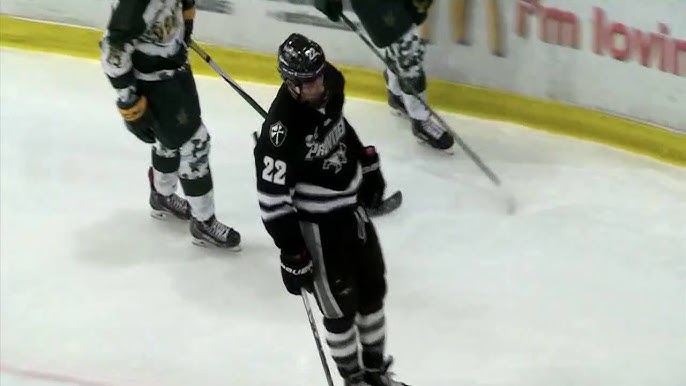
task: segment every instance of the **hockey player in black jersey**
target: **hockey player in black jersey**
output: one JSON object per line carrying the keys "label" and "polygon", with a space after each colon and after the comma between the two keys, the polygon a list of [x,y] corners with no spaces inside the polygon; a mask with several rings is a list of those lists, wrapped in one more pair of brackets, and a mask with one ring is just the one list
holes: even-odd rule
{"label": "hockey player in black jersey", "polygon": [[[154,218],[173,216],[189,221],[194,244],[203,245],[209,244],[234,250],[239,250],[240,236],[238,232],[218,221],[215,215],[212,176],[209,165],[210,137],[202,121],[197,90],[188,60],[187,44],[190,40],[195,12],[195,0],[120,0],[114,3],[111,16],[104,36],[100,44],[103,69],[118,95],[117,106],[129,131],[144,142],[152,145],[152,164],[148,173],[150,188],[149,202]],[[183,199],[175,193],[179,180],[187,199]]]}
{"label": "hockey player in black jersey", "polygon": [[[324,52],[318,44],[299,34],[291,34],[280,46],[278,52],[278,68],[283,82],[263,124],[259,138],[254,150],[258,196],[264,225],[280,251],[282,279],[289,293],[299,295],[302,287],[313,291],[323,316],[330,351],[347,386],[407,386],[392,379],[388,370],[392,359],[384,356],[385,332],[384,302],[386,288],[384,260],[376,231],[364,208],[379,206],[384,193],[385,182],[381,172],[378,154],[373,146],[364,146],[351,126],[343,116],[344,92],[344,77],[336,68],[326,61]],[[358,344],[362,349],[362,364],[358,358]]]}
{"label": "hockey player in black jersey", "polygon": [[[393,67],[385,70],[384,75],[386,82],[389,106],[397,113],[412,120],[412,133],[421,140],[438,149],[447,150],[453,146],[454,140],[451,134],[431,119],[429,110],[413,94],[413,90],[425,101],[426,87],[426,77],[424,69],[424,59],[427,43],[419,36],[417,27],[426,19],[427,11],[434,0],[351,0],[352,7],[375,45],[384,49],[386,59]],[[338,21],[343,10],[342,0],[315,0],[315,6],[334,22]]]}

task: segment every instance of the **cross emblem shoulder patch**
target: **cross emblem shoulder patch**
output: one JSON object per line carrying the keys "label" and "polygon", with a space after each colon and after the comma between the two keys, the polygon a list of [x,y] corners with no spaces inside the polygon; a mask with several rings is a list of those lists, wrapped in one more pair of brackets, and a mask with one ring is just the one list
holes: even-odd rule
{"label": "cross emblem shoulder patch", "polygon": [[287,132],[286,126],[279,121],[275,123],[270,126],[269,134],[269,138],[272,144],[276,147],[282,146],[285,141],[286,136]]}

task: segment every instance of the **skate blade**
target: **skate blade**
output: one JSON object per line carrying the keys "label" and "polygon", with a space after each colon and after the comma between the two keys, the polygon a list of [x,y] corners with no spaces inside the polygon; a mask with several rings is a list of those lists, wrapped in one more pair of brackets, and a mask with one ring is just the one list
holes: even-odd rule
{"label": "skate blade", "polygon": [[167,220],[171,217],[175,217],[173,215],[167,212],[159,210],[152,209],[150,212],[150,216],[158,220],[166,221]]}
{"label": "skate blade", "polygon": [[172,213],[162,210],[151,209],[150,214],[150,216],[158,220],[165,221],[178,219],[176,220],[186,221],[190,219],[179,217],[177,216]]}
{"label": "skate blade", "polygon": [[446,149],[439,149],[432,146],[426,141],[419,138],[415,137],[417,143],[432,150],[440,152],[451,156],[455,154],[454,151],[455,146],[454,144],[450,147]]}
{"label": "skate blade", "polygon": [[195,237],[191,240],[194,245],[206,248],[214,248],[231,251],[236,252],[241,251],[242,249],[240,245],[232,246],[233,247],[223,246],[219,245],[213,242],[208,241],[203,239],[195,238]]}

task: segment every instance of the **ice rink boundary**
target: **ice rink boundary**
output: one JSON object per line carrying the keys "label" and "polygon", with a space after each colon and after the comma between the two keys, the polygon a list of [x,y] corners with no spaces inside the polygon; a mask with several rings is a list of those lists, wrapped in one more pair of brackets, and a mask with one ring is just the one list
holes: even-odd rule
{"label": "ice rink boundary", "polygon": [[[601,143],[650,157],[679,166],[686,166],[686,135],[648,124],[601,112],[563,104],[552,101],[527,97],[495,90],[438,80],[429,79],[429,101],[439,110],[520,124],[536,129]],[[100,30],[62,24],[17,18],[0,14],[0,46],[53,53],[92,59],[99,59],[98,42],[103,34]],[[245,81],[279,85],[275,56],[215,46],[203,45],[216,62],[236,79]],[[379,72],[357,67],[339,66],[345,75],[349,95],[376,101],[386,101],[386,92],[382,76]],[[196,56],[192,54],[192,65],[196,74],[216,76],[214,72]]]}

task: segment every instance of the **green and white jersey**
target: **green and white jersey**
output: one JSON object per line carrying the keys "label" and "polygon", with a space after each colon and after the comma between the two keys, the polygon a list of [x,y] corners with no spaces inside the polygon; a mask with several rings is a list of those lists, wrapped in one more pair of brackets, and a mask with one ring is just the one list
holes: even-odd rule
{"label": "green and white jersey", "polygon": [[135,88],[136,80],[154,81],[168,78],[187,64],[187,49],[184,44],[184,12],[188,20],[195,11],[195,0],[114,0],[112,6],[112,14],[103,38],[100,43],[102,68],[117,91]]}

